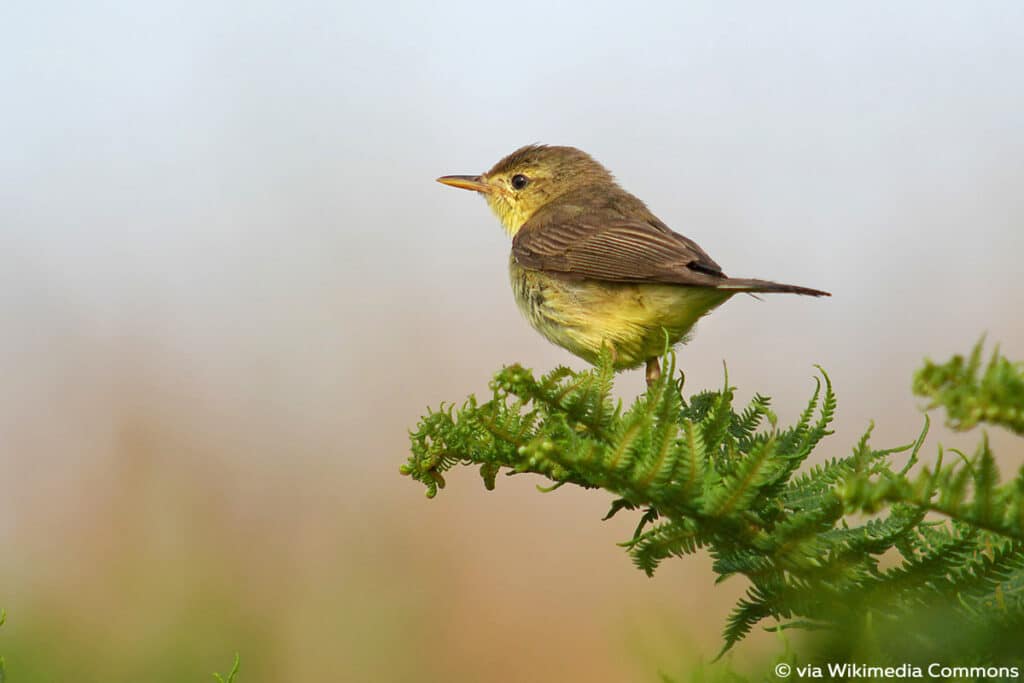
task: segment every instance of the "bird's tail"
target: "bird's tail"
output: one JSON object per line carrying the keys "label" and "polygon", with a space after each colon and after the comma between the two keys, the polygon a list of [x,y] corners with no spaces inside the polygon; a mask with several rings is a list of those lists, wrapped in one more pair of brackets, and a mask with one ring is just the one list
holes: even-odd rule
{"label": "bird's tail", "polygon": [[757,279],[737,278],[728,278],[716,286],[717,289],[751,293],[790,293],[817,297],[822,296],[832,296],[829,292],[798,286]]}

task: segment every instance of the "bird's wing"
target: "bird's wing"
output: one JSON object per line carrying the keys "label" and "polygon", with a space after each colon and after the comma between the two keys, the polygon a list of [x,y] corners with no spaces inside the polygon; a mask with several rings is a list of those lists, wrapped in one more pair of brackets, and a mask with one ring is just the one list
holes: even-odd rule
{"label": "bird's wing", "polygon": [[525,268],[558,274],[565,277],[620,282],[646,282],[714,286],[726,279],[720,267],[693,241],[672,231],[653,216],[634,218],[583,215],[572,216],[535,215],[515,235],[512,250],[516,261]]}

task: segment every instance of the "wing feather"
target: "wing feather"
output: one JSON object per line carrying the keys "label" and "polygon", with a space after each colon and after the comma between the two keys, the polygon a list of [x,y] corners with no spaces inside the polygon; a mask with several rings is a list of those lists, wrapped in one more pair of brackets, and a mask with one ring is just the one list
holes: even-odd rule
{"label": "wing feather", "polygon": [[513,241],[513,253],[519,264],[526,268],[559,274],[571,278],[623,282],[653,282],[713,286],[720,284],[725,277],[720,267],[693,241],[672,231],[653,216],[636,218],[578,213],[574,215],[536,215],[518,231]]}

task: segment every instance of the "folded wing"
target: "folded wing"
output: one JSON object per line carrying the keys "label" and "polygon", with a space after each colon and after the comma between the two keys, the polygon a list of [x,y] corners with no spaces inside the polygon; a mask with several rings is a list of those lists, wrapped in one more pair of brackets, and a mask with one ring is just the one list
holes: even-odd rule
{"label": "folded wing", "polygon": [[595,220],[602,217],[584,215],[568,217],[538,215],[526,223],[513,239],[513,253],[519,264],[526,268],[559,274],[570,278],[639,283],[666,283],[692,285],[719,286],[726,278],[720,267],[693,241],[672,231],[655,218],[645,219],[616,218],[612,220]]}

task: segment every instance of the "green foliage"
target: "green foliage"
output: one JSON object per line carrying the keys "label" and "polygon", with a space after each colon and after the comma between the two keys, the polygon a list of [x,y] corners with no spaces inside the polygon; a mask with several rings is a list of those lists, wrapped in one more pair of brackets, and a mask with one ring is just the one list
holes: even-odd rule
{"label": "green foliage", "polygon": [[[219,683],[235,683],[240,665],[240,656],[236,653],[233,666],[226,678],[218,673],[212,674],[214,679]],[[4,683],[7,679],[6,674],[5,662],[4,658],[0,655],[0,683]],[[6,611],[0,608],[0,628],[6,623]]]}
{"label": "green foliage", "polygon": [[914,394],[932,399],[929,407],[944,406],[948,412],[950,426],[956,429],[970,429],[982,421],[1000,425],[1018,434],[1024,434],[1024,363],[1014,363],[1001,356],[997,346],[983,372],[981,359],[983,339],[975,345],[968,359],[956,354],[949,362],[940,365],[927,360],[924,367],[917,372],[914,379]]}
{"label": "green foliage", "polygon": [[[539,474],[554,482],[546,491],[568,484],[601,489],[615,496],[607,517],[628,509],[641,515],[634,536],[623,544],[638,568],[651,575],[663,560],[704,550],[710,554],[719,581],[742,574],[751,585],[730,616],[724,630],[724,653],[766,618],[781,628],[821,630],[835,638],[830,645],[875,642],[873,661],[896,658],[895,644],[913,641],[934,656],[938,643],[949,649],[952,636],[973,644],[976,657],[1007,655],[1006,634],[1019,636],[1024,626],[1024,472],[1003,484],[986,437],[972,457],[942,453],[930,468],[917,463],[929,422],[915,441],[896,448],[876,449],[870,443],[870,427],[848,455],[834,456],[808,467],[804,463],[829,433],[837,405],[832,384],[823,370],[805,410],[793,426],[779,427],[768,398],[759,394],[743,409],[736,409],[732,386],[684,398],[672,353],[666,354],[664,376],[626,409],[611,397],[613,370],[607,357],[594,370],[577,373],[561,367],[539,378],[517,364],[504,368],[491,381],[492,398],[484,403],[471,396],[461,407],[449,406],[428,414],[411,434],[412,454],[401,472],[425,484],[431,498],[444,486],[444,472],[457,465],[477,465],[486,487],[493,490],[498,472]],[[914,384],[964,426],[986,420],[1012,427],[1020,417],[1020,368],[995,354],[981,382],[975,379],[979,346],[968,364],[927,365]],[[906,625],[913,624],[914,638],[906,638]]]}
{"label": "green foliage", "polygon": [[234,659],[233,665],[226,678],[218,673],[213,673],[213,678],[219,683],[234,683],[240,667],[240,655],[236,652]]}
{"label": "green foliage", "polygon": [[[4,683],[6,680],[6,673],[5,662],[4,658],[0,655],[0,683]],[[6,611],[1,609],[0,610],[0,628],[4,625],[6,621]]]}

